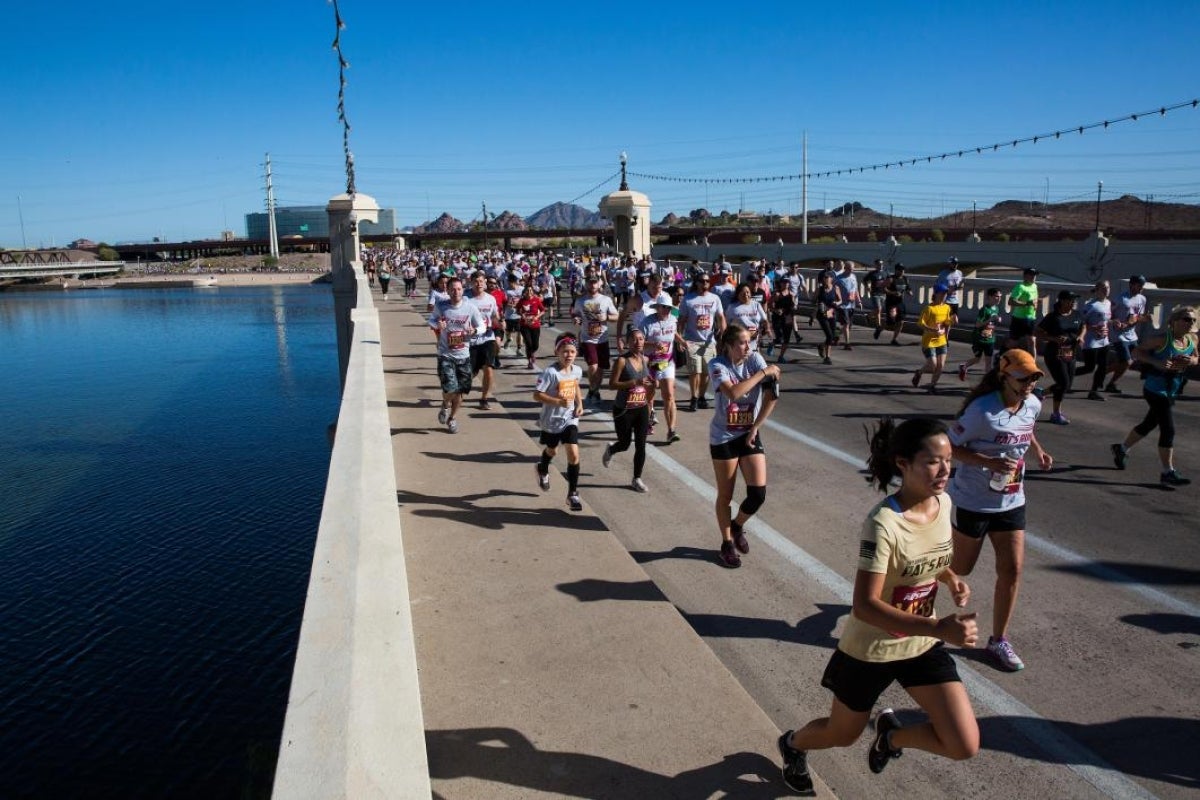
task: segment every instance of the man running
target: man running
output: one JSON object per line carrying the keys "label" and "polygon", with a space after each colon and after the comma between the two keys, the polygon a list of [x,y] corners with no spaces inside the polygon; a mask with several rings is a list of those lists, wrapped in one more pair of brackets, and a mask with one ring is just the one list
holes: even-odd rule
{"label": "man running", "polygon": [[1112,367],[1112,376],[1104,390],[1108,393],[1115,394],[1123,393],[1116,384],[1127,370],[1133,359],[1133,352],[1139,342],[1138,327],[1146,318],[1147,297],[1142,293],[1146,280],[1143,275],[1135,274],[1129,278],[1127,291],[1122,293],[1113,305],[1112,312],[1112,321],[1116,336],[1113,342],[1115,361]]}
{"label": "man running", "polygon": [[683,338],[687,351],[689,369],[690,411],[709,408],[707,392],[709,382],[708,363],[715,355],[715,341],[720,337],[725,325],[722,299],[709,290],[710,277],[702,272],[695,275],[692,280],[692,291],[686,295],[680,308],[679,320],[683,327]]}
{"label": "man running", "polygon": [[576,301],[572,309],[572,316],[579,327],[580,346],[587,366],[589,388],[585,399],[586,403],[599,403],[601,399],[600,388],[604,372],[610,368],[609,323],[619,320],[619,313],[612,299],[600,292],[600,279],[593,275],[586,278],[584,288],[585,294]]}
{"label": "man running", "polygon": [[1010,338],[1012,345],[1025,350],[1032,355],[1036,355],[1034,347],[1034,331],[1037,318],[1038,288],[1036,282],[1039,271],[1034,268],[1026,268],[1023,273],[1022,283],[1014,285],[1008,297],[1008,303],[1011,310]]}
{"label": "man running", "polygon": [[437,339],[437,363],[442,392],[442,403],[438,418],[439,424],[446,424],[450,433],[457,433],[458,425],[455,417],[464,395],[470,392],[472,378],[470,341],[484,332],[487,322],[476,306],[464,299],[462,279],[455,277],[446,282],[447,300],[436,302],[427,322]]}
{"label": "man running", "polygon": [[494,296],[487,289],[488,280],[483,271],[477,271],[472,275],[473,289],[468,301],[477,307],[487,323],[485,329],[479,334],[471,338],[470,347],[470,363],[473,377],[482,373],[481,386],[480,410],[490,410],[489,396],[493,387],[495,352],[495,330],[502,325],[499,307]]}
{"label": "man running", "polygon": [[684,348],[685,344],[679,333],[676,319],[672,312],[675,306],[670,297],[665,295],[652,304],[654,313],[642,320],[638,328],[646,337],[645,347],[650,365],[651,376],[658,381],[659,393],[662,398],[665,416],[668,428],[667,439],[669,443],[681,440],[676,425],[675,388],[675,367],[673,352],[676,345]]}

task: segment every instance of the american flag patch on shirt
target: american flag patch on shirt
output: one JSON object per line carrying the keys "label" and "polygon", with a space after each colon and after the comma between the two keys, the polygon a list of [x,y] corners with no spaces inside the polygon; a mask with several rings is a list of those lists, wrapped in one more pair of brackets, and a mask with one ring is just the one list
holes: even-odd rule
{"label": "american flag patch on shirt", "polygon": [[859,559],[873,560],[876,554],[876,541],[860,541]]}

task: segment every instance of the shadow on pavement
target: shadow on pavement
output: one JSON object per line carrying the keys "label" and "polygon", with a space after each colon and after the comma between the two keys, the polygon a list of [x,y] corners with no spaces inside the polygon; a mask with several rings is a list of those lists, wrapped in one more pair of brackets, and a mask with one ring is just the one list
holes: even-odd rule
{"label": "shadow on pavement", "polygon": [[526,454],[513,450],[501,450],[476,453],[462,454],[426,451],[421,454],[430,458],[459,462],[488,463],[501,464],[511,462],[518,462],[533,463],[532,459]]}
{"label": "shadow on pavement", "polygon": [[538,494],[494,489],[482,494],[459,496],[438,496],[421,494],[401,490],[397,492],[397,501],[402,506],[441,506],[445,508],[416,508],[409,511],[414,516],[451,520],[467,526],[499,531],[509,526],[541,526],[563,529],[595,531],[608,531],[607,527],[597,516],[568,513],[565,508],[557,509],[563,498],[553,491],[546,500],[556,508],[527,508],[476,506],[473,501],[495,497],[538,497]]}
{"label": "shadow on pavement", "polygon": [[721,761],[672,776],[664,775],[602,757],[573,752],[540,750],[523,734],[512,728],[427,730],[426,739],[431,779],[450,780],[469,777],[526,788],[557,796],[599,800],[635,798],[703,797],[720,796],[765,800],[793,796],[779,778],[779,767],[761,754],[743,752],[725,756]]}
{"label": "shadow on pavement", "polygon": [[817,604],[819,612],[798,622],[794,625],[783,620],[751,618],[718,614],[693,614],[679,609],[682,616],[701,637],[713,637],[772,640],[824,647],[830,649],[836,647],[838,641],[831,634],[841,616],[850,612],[850,606],[835,604]]}
{"label": "shadow on pavement", "polygon": [[717,547],[709,548],[700,548],[688,546],[678,546],[668,551],[630,551],[630,555],[637,563],[642,564],[664,559],[675,559],[694,560],[714,563],[717,556]]}
{"label": "shadow on pavement", "polygon": [[1094,561],[1081,564],[1058,564],[1048,567],[1053,570],[1086,576],[1112,583],[1139,583],[1157,585],[1195,586],[1200,583],[1200,570],[1169,566],[1130,563],[1125,562]]}
{"label": "shadow on pavement", "polygon": [[1122,622],[1163,634],[1182,634],[1200,636],[1200,617],[1190,615],[1174,613],[1148,613],[1144,614],[1129,614],[1119,618]]}
{"label": "shadow on pavement", "polygon": [[570,595],[582,602],[590,602],[606,600],[633,601],[664,601],[668,600],[652,581],[622,582],[597,579],[583,579],[575,582],[558,584],[555,588],[564,593]]}
{"label": "shadow on pavement", "polygon": [[1053,760],[1030,740],[1060,740],[1064,735],[1092,750],[1122,773],[1200,790],[1200,761],[1195,754],[1195,743],[1200,741],[1200,720],[1169,717],[1131,717],[1098,724],[1084,724],[1025,717],[992,717],[979,719],[982,743],[986,749],[1008,752],[1023,758],[1051,763],[1075,763],[1100,766],[1087,758],[1084,750],[1078,760]]}

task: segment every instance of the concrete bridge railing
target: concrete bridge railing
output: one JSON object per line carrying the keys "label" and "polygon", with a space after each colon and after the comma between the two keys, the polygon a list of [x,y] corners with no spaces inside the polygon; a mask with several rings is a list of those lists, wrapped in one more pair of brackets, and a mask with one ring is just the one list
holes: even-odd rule
{"label": "concrete bridge railing", "polygon": [[274,798],[429,798],[431,794],[405,561],[402,543],[378,316],[363,272],[355,267],[357,290],[355,307],[349,311],[352,339],[329,471],[273,789]]}

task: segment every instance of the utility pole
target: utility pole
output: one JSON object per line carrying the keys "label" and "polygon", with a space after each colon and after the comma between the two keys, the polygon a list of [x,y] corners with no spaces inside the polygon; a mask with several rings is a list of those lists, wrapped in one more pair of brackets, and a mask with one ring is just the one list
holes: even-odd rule
{"label": "utility pole", "polygon": [[1100,215],[1103,181],[1098,181],[1098,185],[1096,207],[1096,216],[1095,229],[1098,234],[1101,230],[1100,223]]}
{"label": "utility pole", "polygon": [[26,234],[23,219],[23,214],[20,195],[17,195],[17,206],[20,226],[22,239],[22,249],[27,250]]}
{"label": "utility pole", "polygon": [[807,185],[808,179],[807,156],[807,134],[805,130],[803,134],[802,161],[802,207],[801,211],[802,215],[802,244],[808,244],[808,219],[807,214],[808,210],[807,201],[808,203]]}
{"label": "utility pole", "polygon": [[486,201],[482,201],[483,240],[483,249],[486,250],[488,245],[487,225],[488,217],[488,213],[486,207]]}
{"label": "utility pole", "polygon": [[273,192],[272,171],[269,153],[266,153],[266,184],[268,227],[269,251],[271,257],[276,260],[276,265],[280,256],[275,215],[275,201]]}

